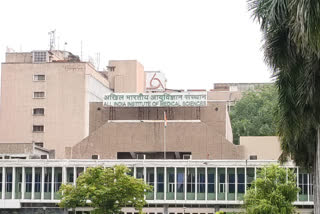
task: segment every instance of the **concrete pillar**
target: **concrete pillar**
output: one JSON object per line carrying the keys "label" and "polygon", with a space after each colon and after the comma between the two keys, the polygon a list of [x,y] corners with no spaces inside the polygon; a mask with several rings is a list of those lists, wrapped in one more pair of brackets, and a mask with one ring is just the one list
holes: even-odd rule
{"label": "concrete pillar", "polygon": [[16,167],[12,167],[12,199],[15,199],[15,190],[16,176]]}
{"label": "concrete pillar", "polygon": [[215,186],[216,188],[215,189],[216,201],[218,200],[218,188],[219,190],[218,186],[218,182],[219,184],[218,179],[219,179],[218,176],[218,167],[216,167],[216,170],[215,179],[216,177],[215,182]]}
{"label": "concrete pillar", "polygon": [[197,177],[198,179],[197,167],[195,167],[195,200],[197,200],[197,195],[198,191],[197,187],[198,185],[198,181]]}
{"label": "concrete pillar", "polygon": [[177,196],[176,198],[177,192],[177,167],[174,167],[174,200],[176,200]]}
{"label": "concrete pillar", "polygon": [[235,200],[237,201],[238,187],[238,180],[237,167],[235,167]]}
{"label": "concrete pillar", "polygon": [[164,210],[164,214],[169,214],[168,209],[168,204],[164,204],[163,206]]}
{"label": "concrete pillar", "polygon": [[35,186],[35,167],[32,167],[32,186],[31,195],[31,199],[34,200]]}
{"label": "concrete pillar", "polygon": [[187,200],[187,167],[185,167],[184,182],[184,199]]}
{"label": "concrete pillar", "polygon": [[45,176],[45,167],[42,167],[41,170],[41,200],[44,200],[44,190]]}
{"label": "concrete pillar", "polygon": [[22,167],[22,180],[21,195],[21,199],[25,199],[25,185],[26,187],[25,179],[26,175],[25,174],[25,167]]}
{"label": "concrete pillar", "polygon": [[207,201],[208,187],[208,169],[209,168],[205,167],[205,201]]}
{"label": "concrete pillar", "polygon": [[[164,167],[164,199],[166,202],[167,188],[167,167]],[[167,210],[168,212],[168,209]]]}
{"label": "concrete pillar", "polygon": [[5,167],[2,167],[2,197],[3,201],[5,198],[5,194],[6,190],[5,188],[6,178],[5,180],[6,176],[5,175],[6,171]]}
{"label": "concrete pillar", "polygon": [[228,184],[227,178],[228,180],[228,169],[229,168],[225,167],[225,188],[224,186],[225,194],[225,200],[227,200],[227,193],[228,189],[227,186],[228,188],[227,182]]}
{"label": "concrete pillar", "polygon": [[245,178],[244,176],[245,181],[244,179],[245,183],[245,189],[244,190],[246,195],[247,185],[247,165],[244,170],[244,174]]}
{"label": "concrete pillar", "polygon": [[51,179],[51,200],[54,200],[54,194],[55,180],[55,169],[53,166],[51,172],[52,172]]}
{"label": "concrete pillar", "polygon": [[158,168],[154,167],[154,200],[156,200],[157,188],[157,170],[156,169]]}
{"label": "concrete pillar", "polygon": [[77,168],[75,167],[73,167],[73,185],[76,186],[77,172],[76,173]]}
{"label": "concrete pillar", "polygon": [[[146,167],[143,167],[143,175],[144,183],[146,183],[147,179],[147,172]],[[146,199],[146,195],[145,194],[144,199]]]}
{"label": "concrete pillar", "polygon": [[62,168],[62,183],[65,184],[67,183],[67,175],[66,171],[67,173],[66,168],[65,166],[63,167]]}

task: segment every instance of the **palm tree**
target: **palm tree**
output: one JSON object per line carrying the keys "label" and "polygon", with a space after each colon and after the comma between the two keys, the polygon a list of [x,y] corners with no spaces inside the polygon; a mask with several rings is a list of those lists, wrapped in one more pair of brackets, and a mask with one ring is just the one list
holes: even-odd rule
{"label": "palm tree", "polygon": [[297,165],[313,170],[314,178],[314,205],[315,213],[320,213],[320,114],[320,0],[248,0],[249,8],[252,13],[255,20],[260,24],[263,35],[263,47],[265,56],[265,60],[272,70],[276,83],[279,95],[278,102],[278,131],[281,141],[281,147],[283,152],[280,160],[284,161],[289,157],[295,161]]}

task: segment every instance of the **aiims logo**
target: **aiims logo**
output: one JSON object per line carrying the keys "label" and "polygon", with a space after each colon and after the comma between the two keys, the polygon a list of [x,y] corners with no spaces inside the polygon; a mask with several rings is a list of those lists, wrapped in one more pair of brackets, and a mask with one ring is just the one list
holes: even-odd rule
{"label": "aiims logo", "polygon": [[146,72],[146,91],[165,91],[165,86],[166,80],[164,74],[160,72]]}

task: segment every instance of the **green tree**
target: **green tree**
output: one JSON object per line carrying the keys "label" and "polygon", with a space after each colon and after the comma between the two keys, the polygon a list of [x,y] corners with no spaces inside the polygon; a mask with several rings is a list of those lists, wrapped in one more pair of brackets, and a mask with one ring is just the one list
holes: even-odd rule
{"label": "green tree", "polygon": [[275,111],[277,107],[277,93],[275,85],[267,85],[257,89],[246,92],[242,98],[231,108],[230,115],[231,122],[233,134],[233,144],[239,144],[239,136],[272,136],[276,135],[276,124],[274,119]]}
{"label": "green tree", "polygon": [[125,165],[118,165],[110,168],[96,167],[92,168],[88,168],[86,172],[77,178],[76,186],[68,185],[62,185],[60,189],[61,198],[60,207],[67,208],[75,208],[81,206],[89,206],[94,208],[93,213],[100,214],[116,214],[121,212],[121,208],[127,205],[131,205],[141,212],[143,207],[146,203],[144,198],[147,191],[151,191],[151,187],[144,183],[143,179],[137,179],[127,174],[131,171]]}
{"label": "green tree", "polygon": [[320,213],[320,147],[319,143],[320,135],[319,129],[320,121],[320,0],[249,0],[249,7],[253,14],[254,19],[259,22],[263,36],[263,45],[266,62],[271,68],[276,79],[276,83],[279,96],[278,102],[279,108],[278,133],[280,137],[283,153],[281,157],[283,162],[290,156],[298,165],[303,166],[308,169],[312,169],[315,176],[314,182],[314,213]]}
{"label": "green tree", "polygon": [[257,178],[252,184],[250,188],[248,189],[244,199],[244,206],[248,214],[289,214],[294,213],[295,208],[292,202],[296,201],[298,190],[300,189],[296,187],[295,175],[292,169],[287,170],[277,165],[270,165],[262,168],[257,174]]}

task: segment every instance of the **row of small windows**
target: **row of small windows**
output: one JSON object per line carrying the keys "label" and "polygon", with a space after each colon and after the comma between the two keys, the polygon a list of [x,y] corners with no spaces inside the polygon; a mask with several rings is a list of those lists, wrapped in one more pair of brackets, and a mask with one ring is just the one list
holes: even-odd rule
{"label": "row of small windows", "polygon": [[[249,188],[255,177],[255,168],[247,168],[246,173],[244,168],[207,168],[207,170],[204,168],[171,168],[155,167],[157,168],[149,167],[145,168],[137,167],[136,170],[132,170],[129,174],[137,178],[144,179],[150,185],[154,187],[155,192],[148,192],[146,198],[148,200],[164,200],[166,194],[166,200],[205,200],[207,197],[207,200],[242,200],[245,192],[246,184]],[[58,192],[62,182],[62,175],[63,171],[61,167],[43,167],[45,168],[35,167],[32,174],[32,167],[26,167],[23,175],[21,167],[16,167],[16,178],[13,182],[13,168],[7,166],[4,177],[2,168],[0,168],[0,192],[2,192],[2,183],[5,181],[4,187],[6,192],[6,198],[8,193],[12,193],[12,183],[16,183],[15,199],[21,199],[21,193],[22,177],[25,176],[25,199],[31,199],[32,181],[34,180],[34,184],[35,200],[40,198],[42,175],[44,183],[43,187],[44,199],[51,199],[53,195],[49,192]],[[301,189],[297,199],[300,201],[313,201],[313,196],[312,175],[302,172],[296,178],[297,185]],[[84,171],[84,167],[66,167],[65,176],[67,184],[74,184],[77,177]],[[54,194],[54,198],[58,199],[59,195]],[[11,199],[11,194],[7,196]]]}
{"label": "row of small windows", "polygon": [[[33,58],[34,56],[34,62],[46,62],[47,57],[46,52],[34,52]],[[32,111],[32,115],[37,116],[44,116],[44,108],[33,108]],[[37,91],[33,92],[33,98],[37,99],[44,98],[45,98],[45,92],[43,91]],[[33,81],[44,81],[46,80],[46,76],[43,74],[36,74],[34,75],[33,76]],[[44,132],[44,125],[33,125],[32,130],[35,133]],[[43,142],[35,142],[35,145],[41,147],[43,147]],[[31,184],[28,184],[28,178],[27,180],[27,187],[26,185],[27,193],[30,188],[31,188]],[[46,158],[41,156],[41,159],[46,159]],[[36,184],[36,190],[38,186]],[[37,177],[36,175],[36,179],[37,181]]]}

